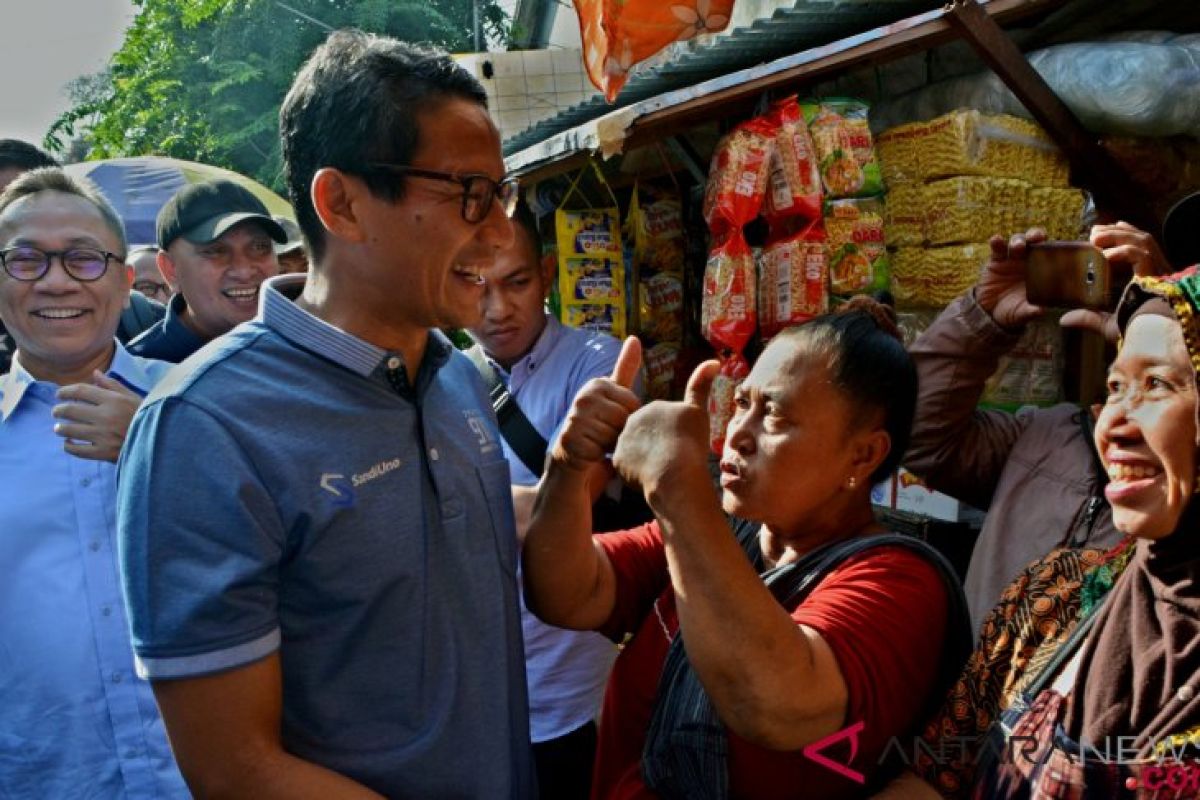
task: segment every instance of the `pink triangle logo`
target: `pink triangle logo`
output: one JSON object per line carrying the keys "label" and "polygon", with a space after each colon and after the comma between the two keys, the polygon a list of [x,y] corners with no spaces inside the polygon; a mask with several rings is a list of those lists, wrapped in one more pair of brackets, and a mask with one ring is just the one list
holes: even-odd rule
{"label": "pink triangle logo", "polygon": [[803,749],[803,755],[810,760],[858,784],[866,784],[864,775],[826,757],[820,752],[843,740],[850,739],[850,754],[847,762],[852,762],[857,754],[858,748],[858,734],[865,729],[865,723],[861,721],[849,727],[838,731],[810,744]]}

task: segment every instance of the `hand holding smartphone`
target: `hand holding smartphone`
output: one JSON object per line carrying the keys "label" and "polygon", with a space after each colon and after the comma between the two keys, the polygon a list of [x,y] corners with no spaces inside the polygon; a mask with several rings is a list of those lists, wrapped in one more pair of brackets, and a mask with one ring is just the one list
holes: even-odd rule
{"label": "hand holding smartphone", "polygon": [[1114,309],[1125,286],[1131,275],[1109,262],[1098,248],[1085,241],[1049,241],[1028,245],[1026,283],[1026,294],[1029,302],[1042,307],[1110,311]]}

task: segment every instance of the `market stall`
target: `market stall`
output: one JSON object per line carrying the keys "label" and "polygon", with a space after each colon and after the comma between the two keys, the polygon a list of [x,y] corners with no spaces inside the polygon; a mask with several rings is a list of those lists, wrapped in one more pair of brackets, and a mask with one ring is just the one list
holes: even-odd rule
{"label": "market stall", "polygon": [[[524,135],[508,143],[508,166],[521,177],[537,210],[556,213],[561,307],[565,321],[647,338],[649,383],[653,396],[677,395],[692,363],[715,353],[724,363],[712,406],[714,448],[719,446],[734,387],[765,340],[785,327],[816,316],[856,292],[891,292],[907,335],[916,336],[937,311],[975,282],[989,235],[1045,226],[1053,239],[1080,239],[1097,218],[1130,219],[1153,231],[1172,201],[1200,185],[1199,92],[1200,12],[1189,3],[1143,1],[1114,10],[1091,0],[964,0],[657,95],[557,130],[554,121],[542,125],[538,142]],[[1035,324],[989,385],[984,401],[1009,408],[1089,398],[1105,354],[1095,342],[1064,342],[1056,323]],[[970,518],[971,510],[927,492],[903,473],[879,495],[882,503],[957,521]],[[581,263],[586,222],[574,216],[603,209],[603,249]],[[1170,25],[1169,33],[1111,36],[1132,20]],[[598,309],[589,292],[606,298]]]}

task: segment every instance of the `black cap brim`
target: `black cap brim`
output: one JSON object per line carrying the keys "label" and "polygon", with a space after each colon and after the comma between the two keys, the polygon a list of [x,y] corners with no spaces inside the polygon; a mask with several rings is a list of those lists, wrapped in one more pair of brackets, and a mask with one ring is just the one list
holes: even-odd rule
{"label": "black cap brim", "polygon": [[236,225],[249,221],[256,222],[264,228],[274,241],[281,244],[287,242],[287,235],[283,228],[270,216],[251,212],[232,212],[212,217],[194,226],[180,235],[180,237],[194,244],[207,244],[219,238]]}

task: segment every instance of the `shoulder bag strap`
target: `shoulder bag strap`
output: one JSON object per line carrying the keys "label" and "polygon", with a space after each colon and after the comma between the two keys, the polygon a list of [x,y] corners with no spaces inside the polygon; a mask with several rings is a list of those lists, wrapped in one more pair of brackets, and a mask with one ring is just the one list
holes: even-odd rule
{"label": "shoulder bag strap", "polygon": [[477,344],[463,352],[476,367],[488,389],[490,399],[499,424],[500,431],[512,449],[531,472],[540,478],[543,472],[548,442],[534,427],[524,413],[484,354],[481,346]]}

